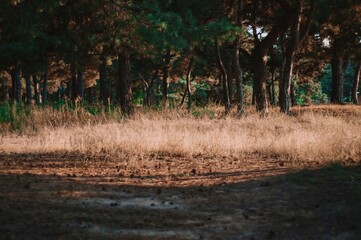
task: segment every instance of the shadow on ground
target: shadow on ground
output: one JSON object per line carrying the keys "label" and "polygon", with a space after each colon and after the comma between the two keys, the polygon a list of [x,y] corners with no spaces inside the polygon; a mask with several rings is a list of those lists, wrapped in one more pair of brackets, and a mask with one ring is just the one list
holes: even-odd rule
{"label": "shadow on ground", "polygon": [[[277,174],[273,176],[259,176],[255,179],[250,178],[238,181],[207,185],[207,178],[224,177],[243,173],[241,171],[227,172],[218,171],[206,174],[194,173],[193,177],[202,179],[203,183],[189,184],[182,186],[169,184],[152,186],[145,186],[141,184],[142,179],[157,178],[172,179],[176,182],[173,175],[161,175],[153,174],[144,176],[100,175],[91,176],[86,174],[81,176],[69,174],[65,175],[44,173],[40,163],[46,160],[29,160],[33,167],[27,167],[25,171],[21,163],[9,166],[1,159],[0,192],[0,235],[2,239],[361,239],[361,165],[346,166],[334,164],[311,170],[291,171],[285,174]],[[37,172],[27,171],[37,167]]]}

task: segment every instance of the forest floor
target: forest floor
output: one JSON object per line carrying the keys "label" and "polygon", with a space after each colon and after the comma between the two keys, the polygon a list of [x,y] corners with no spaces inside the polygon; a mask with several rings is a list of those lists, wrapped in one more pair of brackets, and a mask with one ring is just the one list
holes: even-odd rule
{"label": "forest floor", "polygon": [[288,162],[275,159],[252,156],[240,158],[169,155],[154,155],[142,156],[136,164],[104,155],[92,156],[74,153],[30,154],[12,154],[0,153],[0,239],[7,239],[361,239],[361,165],[351,160],[334,164],[325,165],[318,162]]}

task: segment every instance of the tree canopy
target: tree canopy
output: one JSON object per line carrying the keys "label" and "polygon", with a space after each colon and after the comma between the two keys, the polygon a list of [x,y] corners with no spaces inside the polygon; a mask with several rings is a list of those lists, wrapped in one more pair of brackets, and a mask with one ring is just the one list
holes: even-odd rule
{"label": "tree canopy", "polygon": [[[134,103],[148,105],[165,103],[176,105],[188,98],[188,108],[192,103],[200,105],[213,101],[224,103],[227,113],[234,104],[241,114],[244,105],[255,104],[258,111],[267,114],[268,106],[278,104],[283,112],[289,113],[291,104],[307,104],[331,101],[337,104],[351,99],[351,95],[358,91],[358,74],[361,57],[361,2],[354,0],[255,0],[216,0],[212,1],[172,0],[156,0],[152,1],[138,0],[100,0],[60,1],[0,0],[0,67],[1,101],[18,101],[32,102],[39,98],[46,104],[48,93],[52,99],[71,99],[75,101],[105,104],[119,104],[125,114],[131,114]],[[352,84],[344,80],[346,74],[351,74]]]}

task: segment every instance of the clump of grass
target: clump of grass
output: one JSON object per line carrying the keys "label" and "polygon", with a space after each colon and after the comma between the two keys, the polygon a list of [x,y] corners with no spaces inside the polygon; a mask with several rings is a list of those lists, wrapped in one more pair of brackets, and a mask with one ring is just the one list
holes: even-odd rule
{"label": "clump of grass", "polygon": [[[287,116],[274,112],[267,117],[262,118],[255,114],[249,114],[242,118],[219,116],[220,117],[196,116],[180,110],[164,110],[160,112],[150,111],[139,111],[130,119],[118,121],[114,118],[99,117],[95,118],[84,113],[80,119],[78,113],[57,113],[46,110],[40,110],[32,115],[33,120],[41,119],[36,124],[37,131],[32,136],[24,135],[11,136],[6,135],[1,138],[0,151],[15,152],[30,152],[75,151],[92,154],[105,153],[112,155],[121,155],[125,153],[140,156],[152,154],[174,154],[188,156],[199,155],[221,157],[239,157],[253,155],[293,160],[328,162],[350,159],[357,161],[361,160],[361,108],[354,108],[352,114],[338,116],[311,111],[293,116]],[[75,122],[69,124],[64,124],[70,120]],[[45,124],[51,120],[53,124]],[[40,127],[43,123],[47,127]]]}

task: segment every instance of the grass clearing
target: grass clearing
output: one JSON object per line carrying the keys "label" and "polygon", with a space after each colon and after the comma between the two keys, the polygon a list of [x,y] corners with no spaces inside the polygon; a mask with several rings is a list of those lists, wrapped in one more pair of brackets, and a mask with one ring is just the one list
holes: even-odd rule
{"label": "grass clearing", "polygon": [[27,125],[22,134],[3,134],[0,139],[0,151],[21,153],[74,152],[93,154],[105,153],[116,157],[126,155],[145,156],[153,154],[172,154],[191,157],[199,155],[225,157],[238,157],[253,155],[296,161],[306,161],[331,162],[349,159],[355,161],[361,160],[361,107],[345,106],[347,107],[334,107],[299,109],[294,109],[294,116],[287,116],[274,112],[264,118],[252,113],[242,118],[220,116],[216,118],[210,118],[206,116],[196,117],[180,111],[167,110],[161,113],[156,113],[152,111],[137,113],[133,118],[116,121],[114,117],[107,120],[101,117],[91,118],[83,112],[79,122],[75,116],[69,118],[69,122],[64,121],[69,117],[60,115],[55,111],[51,117],[47,116],[49,110],[37,112],[29,119]]}

